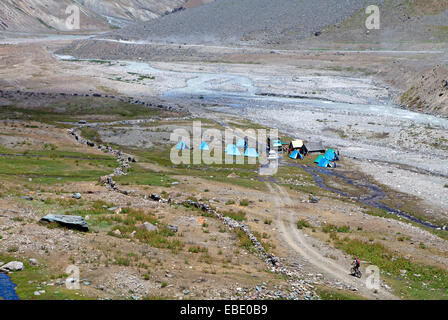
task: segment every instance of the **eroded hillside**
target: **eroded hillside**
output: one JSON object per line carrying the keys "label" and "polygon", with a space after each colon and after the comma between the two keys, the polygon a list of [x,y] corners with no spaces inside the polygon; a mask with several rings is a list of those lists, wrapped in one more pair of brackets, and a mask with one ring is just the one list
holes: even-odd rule
{"label": "eroded hillside", "polygon": [[108,30],[128,24],[137,21],[145,21],[165,15],[181,7],[185,2],[185,0],[145,0],[141,1],[133,0],[129,1],[117,0],[108,0],[104,1],[92,0],[81,0],[77,1],[71,0],[42,0],[20,1],[5,0],[0,2],[0,30],[16,32],[32,32],[36,33],[60,31],[73,31],[66,27],[66,21],[72,12],[66,10],[72,5],[77,5],[80,9],[80,31],[97,31]]}

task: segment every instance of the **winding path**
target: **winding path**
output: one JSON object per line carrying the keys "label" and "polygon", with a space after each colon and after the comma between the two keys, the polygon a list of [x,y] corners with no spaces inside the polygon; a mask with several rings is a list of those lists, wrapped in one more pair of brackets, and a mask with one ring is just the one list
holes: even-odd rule
{"label": "winding path", "polygon": [[[349,275],[346,265],[343,265],[322,255],[319,251],[315,249],[307,241],[303,233],[295,227],[294,216],[292,211],[284,206],[293,202],[289,197],[286,191],[281,186],[275,185],[275,189],[269,182],[264,182],[273,196],[277,197],[276,219],[276,223],[280,232],[279,233],[290,248],[301,256],[314,266],[327,277],[335,278],[349,286],[357,288],[361,295],[370,299],[398,299],[392,294],[380,286],[376,293],[367,288],[365,282],[365,278],[359,279]],[[281,196],[274,196],[280,194]]]}

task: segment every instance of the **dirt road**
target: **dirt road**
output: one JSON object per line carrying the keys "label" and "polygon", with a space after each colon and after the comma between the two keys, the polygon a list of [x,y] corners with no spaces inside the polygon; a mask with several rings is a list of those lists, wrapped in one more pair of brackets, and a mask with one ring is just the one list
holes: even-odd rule
{"label": "dirt road", "polygon": [[366,275],[361,279],[356,278],[348,274],[347,267],[349,263],[343,265],[334,260],[328,258],[324,256],[309,243],[304,235],[295,225],[294,216],[291,209],[285,208],[289,205],[292,205],[293,201],[282,187],[277,185],[274,186],[266,182],[266,185],[274,196],[277,195],[276,222],[280,234],[289,247],[305,259],[327,278],[334,278],[343,283],[352,287],[356,287],[362,296],[372,299],[398,299],[393,295],[382,287],[378,288],[376,293],[372,290],[367,288],[366,283]]}

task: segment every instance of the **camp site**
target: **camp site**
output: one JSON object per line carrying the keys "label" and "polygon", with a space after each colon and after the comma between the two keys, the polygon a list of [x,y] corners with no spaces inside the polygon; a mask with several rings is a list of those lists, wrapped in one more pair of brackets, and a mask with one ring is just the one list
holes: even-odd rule
{"label": "camp site", "polygon": [[[32,317],[72,314],[79,318],[88,300],[105,301],[88,315],[98,312],[99,319],[132,317],[142,307],[142,317],[174,319],[295,319],[324,310],[347,318],[365,314],[349,312],[359,307],[369,314],[399,312],[398,320],[414,307],[446,316],[448,293],[448,0],[0,0],[0,315],[6,320],[30,310]],[[375,307],[385,300],[410,300],[395,304],[386,302],[388,309]]]}

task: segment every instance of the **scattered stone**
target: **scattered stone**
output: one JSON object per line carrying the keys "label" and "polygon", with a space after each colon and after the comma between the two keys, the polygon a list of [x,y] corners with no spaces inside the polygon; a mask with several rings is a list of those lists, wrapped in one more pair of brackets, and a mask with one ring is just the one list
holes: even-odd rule
{"label": "scattered stone", "polygon": [[143,229],[149,232],[154,231],[158,231],[158,227],[148,222],[146,222],[144,223],[140,226],[137,228],[142,229]]}
{"label": "scattered stone", "polygon": [[239,176],[237,174],[233,173],[230,174],[226,177],[229,178],[239,178]]}
{"label": "scattered stone", "polygon": [[72,198],[77,199],[81,199],[82,195],[79,193],[74,193],[72,196]]}
{"label": "scattered stone", "polygon": [[178,226],[172,225],[168,225],[167,228],[175,233],[179,232],[178,231]]}
{"label": "scattered stone", "polygon": [[22,262],[16,261],[12,261],[4,265],[0,268],[0,272],[9,273],[7,272],[16,271],[20,271],[24,270],[24,265]]}
{"label": "scattered stone", "polygon": [[313,203],[317,203],[321,200],[319,198],[315,197],[310,197],[310,202]]}
{"label": "scattered stone", "polygon": [[23,200],[32,201],[34,198],[30,196],[21,196],[20,198]]}
{"label": "scattered stone", "polygon": [[29,261],[30,264],[34,266],[39,266],[39,262],[35,259],[34,258],[30,258]]}
{"label": "scattered stone", "polygon": [[118,229],[117,229],[113,231],[113,234],[120,236],[121,236],[121,231]]}

